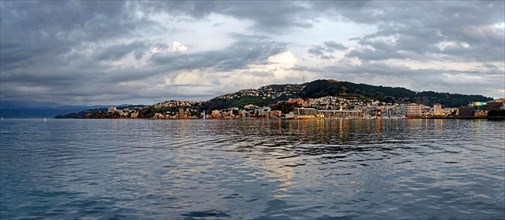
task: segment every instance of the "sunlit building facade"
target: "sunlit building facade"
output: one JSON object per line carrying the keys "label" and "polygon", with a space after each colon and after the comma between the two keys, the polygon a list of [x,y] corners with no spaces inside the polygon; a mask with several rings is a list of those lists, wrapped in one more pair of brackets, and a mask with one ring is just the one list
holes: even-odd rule
{"label": "sunlit building facade", "polygon": [[441,105],[442,104],[435,104],[433,107],[433,115],[438,116],[443,115],[443,109]]}
{"label": "sunlit building facade", "polygon": [[403,110],[402,112],[404,113],[406,117],[420,117],[423,115],[422,112],[422,107],[421,105],[413,104],[410,104],[402,106]]}

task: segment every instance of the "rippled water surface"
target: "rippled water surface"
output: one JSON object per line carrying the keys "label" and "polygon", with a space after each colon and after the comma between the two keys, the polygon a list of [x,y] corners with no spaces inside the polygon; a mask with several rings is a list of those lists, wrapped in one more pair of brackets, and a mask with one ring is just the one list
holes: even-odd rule
{"label": "rippled water surface", "polygon": [[205,120],[164,121],[160,120],[13,120],[2,120],[0,142],[0,219],[36,218],[47,219],[69,219],[87,217],[102,219],[215,219],[469,219],[505,219],[505,122],[481,120]]}

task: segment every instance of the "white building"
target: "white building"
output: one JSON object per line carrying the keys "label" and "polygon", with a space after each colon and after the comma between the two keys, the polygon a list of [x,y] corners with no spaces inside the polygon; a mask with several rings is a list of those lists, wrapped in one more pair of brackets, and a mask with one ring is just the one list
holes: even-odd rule
{"label": "white building", "polygon": [[294,115],[298,116],[303,115],[308,115],[313,116],[318,114],[318,110],[314,108],[307,108],[301,107],[303,108],[295,108],[294,111]]}
{"label": "white building", "polygon": [[261,107],[254,109],[254,114],[258,116],[267,116],[271,110],[271,108],[269,107],[264,107],[266,106],[262,107]]}

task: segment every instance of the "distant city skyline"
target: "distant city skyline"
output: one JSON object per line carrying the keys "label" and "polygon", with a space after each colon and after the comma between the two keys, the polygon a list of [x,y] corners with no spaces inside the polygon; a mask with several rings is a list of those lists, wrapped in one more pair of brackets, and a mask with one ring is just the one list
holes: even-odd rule
{"label": "distant city skyline", "polygon": [[376,85],[403,87],[416,91],[431,91],[483,95],[495,98],[505,97],[505,3],[501,1],[460,2],[456,1],[283,1],[279,2],[261,1],[172,1],[168,2],[156,1],[76,1],[62,2],[40,1],[1,1],[0,6],[0,57],[1,61],[0,98],[3,103],[80,105],[150,104],[172,99],[203,100],[244,89],[249,89],[271,84],[301,83],[319,79],[331,79]]}

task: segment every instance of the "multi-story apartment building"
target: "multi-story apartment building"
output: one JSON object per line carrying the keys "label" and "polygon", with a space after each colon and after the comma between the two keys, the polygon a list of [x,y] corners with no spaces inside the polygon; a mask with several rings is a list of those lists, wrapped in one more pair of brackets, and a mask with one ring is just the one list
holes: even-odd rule
{"label": "multi-story apartment building", "polygon": [[407,105],[403,105],[402,108],[403,108],[402,111],[405,115],[407,117],[419,117],[423,115],[422,112],[422,105],[413,104],[409,104]]}

